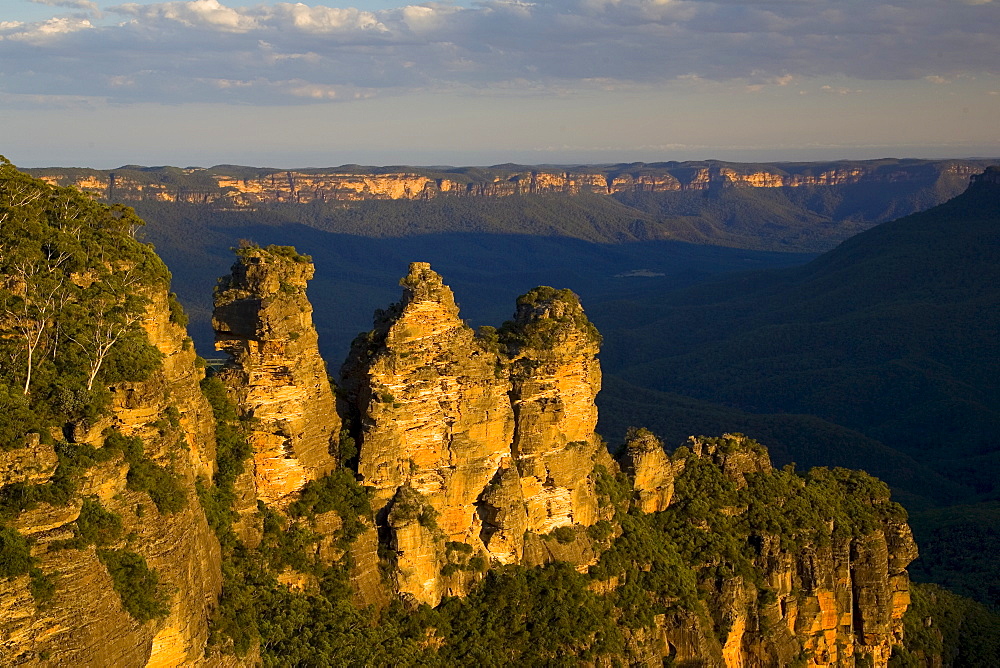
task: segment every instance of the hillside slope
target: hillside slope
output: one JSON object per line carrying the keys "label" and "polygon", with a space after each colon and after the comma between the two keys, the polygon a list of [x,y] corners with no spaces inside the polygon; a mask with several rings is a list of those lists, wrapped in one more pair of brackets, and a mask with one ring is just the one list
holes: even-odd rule
{"label": "hillside slope", "polygon": [[809,413],[860,431],[931,463],[958,478],[975,493],[991,492],[996,479],[982,467],[994,459],[993,435],[1000,424],[1000,393],[994,380],[1000,367],[1000,342],[995,335],[1000,319],[1000,188],[993,169],[962,195],[934,209],[885,224],[853,238],[801,268],[738,277],[667,295],[641,293],[632,303],[618,303],[619,328],[608,331],[610,368],[636,384],[720,402],[749,411]]}

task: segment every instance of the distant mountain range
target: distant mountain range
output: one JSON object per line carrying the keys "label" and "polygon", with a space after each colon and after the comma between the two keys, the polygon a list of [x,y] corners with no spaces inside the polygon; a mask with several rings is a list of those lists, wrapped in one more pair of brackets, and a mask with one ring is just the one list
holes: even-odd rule
{"label": "distant mountain range", "polygon": [[[332,232],[373,237],[408,236],[439,232],[478,232],[573,237],[604,244],[644,240],[672,240],[762,250],[818,252],[876,223],[928,208],[962,192],[970,177],[995,161],[985,160],[887,160],[757,164],[711,161],[559,166],[498,165],[491,167],[365,167],[352,164],[334,168],[283,170],[225,165],[208,168],[147,167],[129,165],[113,170],[49,168],[28,171],[53,185],[74,186],[109,202],[129,203],[154,220],[170,216],[202,216],[207,206],[213,216],[231,216],[263,222],[297,222]],[[197,205],[199,212],[166,213],[163,204]]]}

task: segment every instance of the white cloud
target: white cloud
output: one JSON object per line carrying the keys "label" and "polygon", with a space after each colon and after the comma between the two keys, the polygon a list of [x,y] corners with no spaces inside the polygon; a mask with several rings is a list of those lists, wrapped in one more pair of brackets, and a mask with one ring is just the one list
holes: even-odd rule
{"label": "white cloud", "polygon": [[[655,88],[674,82],[731,82],[752,91],[782,87],[811,78],[953,80],[965,74],[1000,74],[1000,4],[981,0],[913,0],[904,7],[893,0],[873,0],[848,6],[833,0],[486,0],[470,7],[430,2],[377,11],[284,2],[246,6],[224,4],[233,0],[172,0],[150,4],[126,3],[106,10],[124,20],[118,23],[59,17],[33,24],[0,23],[0,92],[30,95],[64,94],[105,95],[116,101],[190,101],[278,104],[290,101],[345,100],[382,91],[503,89],[556,95],[593,86]],[[84,8],[91,0],[38,0],[46,4]],[[218,82],[255,82],[251,86]]]}
{"label": "white cloud", "polygon": [[83,10],[94,13],[99,13],[99,9],[97,4],[91,0],[29,0],[34,3],[49,6]]}
{"label": "white cloud", "polygon": [[29,24],[14,22],[0,24],[0,40],[38,44],[50,43],[55,41],[60,37],[95,28],[87,18],[57,17],[39,23]]}
{"label": "white cloud", "polygon": [[188,27],[198,27],[231,32],[247,32],[257,27],[256,19],[240,11],[220,4],[218,0],[176,0],[159,4],[145,5],[129,3],[109,8],[109,12],[133,16],[142,24],[152,24],[159,20],[174,21]]}

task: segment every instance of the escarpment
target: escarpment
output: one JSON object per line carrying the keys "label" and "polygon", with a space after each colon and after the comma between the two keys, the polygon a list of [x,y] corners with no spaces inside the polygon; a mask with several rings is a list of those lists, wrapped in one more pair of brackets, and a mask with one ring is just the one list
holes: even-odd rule
{"label": "escarpment", "polygon": [[222,278],[216,290],[213,321],[217,347],[231,356],[219,375],[242,414],[254,420],[249,440],[254,452],[252,474],[256,497],[268,503],[287,504],[306,482],[317,479],[337,465],[335,450],[341,427],[324,362],[319,354],[311,307],[304,290],[314,271],[311,261],[289,247],[242,248],[229,276]]}
{"label": "escarpment", "polygon": [[195,665],[203,659],[210,618],[222,585],[219,543],[208,525],[196,492],[196,480],[211,478],[216,464],[214,421],[198,384],[203,375],[183,325],[183,313],[168,292],[169,274],[150,248],[133,240],[130,230],[141,222],[127,209],[103,207],[77,192],[55,189],[22,175],[0,159],[0,347],[3,359],[0,380],[0,476],[0,662],[4,665]]}
{"label": "escarpment", "polygon": [[31,171],[52,184],[71,185],[114,201],[157,201],[224,204],[243,208],[273,203],[348,202],[375,200],[425,200],[435,198],[501,197],[552,194],[609,196],[613,195],[714,190],[725,188],[820,188],[866,184],[925,184],[966,180],[986,167],[986,161],[965,160],[909,161],[903,160],[818,163],[777,163],[768,165],[705,161],[566,167],[537,167],[504,164],[489,168],[410,168],[405,170],[354,166],[327,169],[297,170],[248,169],[227,167],[175,169],[161,175],[158,169],[124,167],[116,170],[86,170],[36,169]]}

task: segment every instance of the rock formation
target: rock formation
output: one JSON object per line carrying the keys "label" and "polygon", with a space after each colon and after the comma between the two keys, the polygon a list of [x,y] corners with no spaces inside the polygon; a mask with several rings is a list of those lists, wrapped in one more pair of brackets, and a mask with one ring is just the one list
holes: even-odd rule
{"label": "rock formation", "polygon": [[411,263],[400,302],[376,314],[375,329],[357,339],[343,371],[343,384],[357,412],[360,455],[357,469],[363,485],[373,488],[376,512],[388,507],[387,520],[397,558],[398,588],[422,601],[436,603],[446,590],[460,594],[464,585],[438,575],[448,564],[445,543],[461,543],[497,563],[521,563],[524,532],[547,533],[560,526],[594,524],[598,515],[592,475],[598,447],[594,399],[601,380],[596,356],[600,340],[572,292],[540,288],[519,299],[518,314],[499,337],[492,330],[479,337],[460,320],[453,295],[427,263]]}
{"label": "rock formation", "polygon": [[[774,471],[764,448],[742,435],[695,439],[668,455],[649,431],[631,430],[618,468],[596,435],[600,336],[570,291],[539,287],[518,298],[515,317],[498,330],[472,331],[461,319],[451,291],[426,262],[411,264],[399,303],[376,313],[374,329],[358,338],[342,371],[345,432],[317,345],[305,288],[314,268],[308,258],[287,247],[245,248],[216,293],[217,344],[232,357],[219,375],[250,427],[251,467],[218,498],[209,494],[224,457],[211,408],[199,386],[203,373],[167,289],[167,275],[146,247],[121,237],[133,262],[149,262],[132,347],[148,358],[148,374],[106,382],[107,408],[36,428],[18,424],[17,441],[0,450],[0,566],[22,549],[28,568],[0,576],[0,664],[175,666],[254,664],[255,656],[206,656],[210,616],[225,605],[219,535],[252,555],[246,582],[235,582],[240,615],[254,612],[254,587],[298,598],[295,624],[309,625],[307,602],[332,596],[385,606],[392,596],[436,606],[446,595],[466,596],[490,568],[569,561],[558,577],[587,578],[582,593],[605,596],[622,631],[616,656],[588,656],[587,661],[743,667],[793,665],[886,667],[910,598],[906,566],[917,554],[903,511],[889,500],[888,487],[865,474],[841,470]],[[344,468],[299,495],[306,484],[336,469],[348,432],[358,444],[357,477]],[[269,571],[267,550],[253,550],[263,536],[315,571],[305,574],[285,560]],[[433,660],[448,631],[430,627],[417,648]],[[228,533],[234,510],[272,528]],[[158,610],[138,609],[130,594],[163,593]],[[363,620],[327,606],[324,624]],[[6,406],[28,405],[19,387],[13,399],[4,385]],[[14,177],[0,164],[0,196]],[[307,546],[279,542],[286,528]],[[61,407],[88,395],[58,394]],[[558,182],[533,173],[532,188]],[[331,564],[343,571],[319,585]],[[590,647],[560,647],[569,657]],[[135,579],[148,566],[152,579]]]}
{"label": "rock formation", "polygon": [[577,297],[570,291],[541,287],[518,298],[515,319],[501,331],[501,338],[509,347],[513,359],[511,398],[515,415],[515,428],[512,453],[520,474],[528,515],[528,529],[536,533],[547,533],[558,527],[573,524],[588,526],[598,520],[592,473],[599,450],[604,448],[593,433],[597,423],[596,396],[600,389],[601,371],[596,356],[600,343],[600,335],[584,314]]}
{"label": "rock formation", "polygon": [[[198,386],[201,372],[196,369],[194,349],[184,343],[186,330],[171,321],[166,289],[150,290],[150,301],[141,324],[147,338],[163,356],[160,366],[146,382],[121,382],[110,387],[113,399],[110,413],[96,425],[65,430],[81,439],[77,442],[103,449],[108,428],[123,435],[142,438],[142,452],[177,479],[183,507],[161,512],[149,494],[127,484],[130,467],[120,453],[83,471],[72,498],[66,505],[37,504],[17,515],[13,525],[33,542],[32,555],[53,584],[53,599],[43,606],[35,603],[27,575],[0,584],[0,663],[7,665],[45,661],[45,665],[179,666],[196,664],[202,659],[208,634],[208,619],[221,588],[219,543],[207,524],[193,487],[195,478],[214,470],[214,428],[210,409]],[[94,499],[121,520],[121,537],[103,547],[136,553],[158,574],[161,590],[170,592],[167,616],[148,622],[137,621],[125,608],[95,547],[74,544],[84,499]],[[56,472],[54,446],[40,443],[35,433],[26,449],[10,451],[3,456],[4,484],[20,481],[41,484],[51,483]]]}
{"label": "rock formation", "polygon": [[441,170],[434,168],[393,171],[377,168],[348,168],[296,171],[259,169],[257,176],[228,172],[225,167],[185,170],[189,183],[174,173],[168,181],[140,170],[91,171],[81,175],[79,169],[69,173],[54,168],[30,170],[53,185],[71,185],[114,201],[176,201],[196,203],[223,202],[232,206],[249,207],[264,203],[295,203],[405,199],[414,200],[441,197],[500,197],[541,194],[606,195],[647,192],[697,191],[729,187],[775,188],[823,187],[870,183],[932,182],[938,179],[964,181],[987,166],[985,161],[914,161],[891,164],[877,161],[863,162],[780,164],[768,166],[709,161],[584,167],[574,169],[515,166],[500,166],[472,171],[467,169]]}
{"label": "rock formation", "polygon": [[[808,525],[796,518],[779,533],[762,530],[756,520],[745,539],[752,548],[752,564],[762,580],[755,586],[746,575],[734,575],[714,583],[705,603],[712,619],[721,620],[714,634],[700,621],[684,614],[663,615],[657,622],[659,638],[635,636],[634,641],[645,645],[645,651],[673,656],[675,663],[694,662],[729,667],[790,665],[803,656],[816,666],[887,665],[893,646],[902,643],[902,616],[909,602],[909,581],[904,568],[916,557],[916,548],[908,526],[888,499],[888,489],[880,483],[863,492],[858,487],[874,480],[861,475],[840,487],[836,474],[819,472],[813,480],[797,482],[795,489],[816,483],[826,489],[825,499],[874,494],[864,502],[883,509],[870,517],[871,527],[860,528],[856,517],[814,523],[808,538],[803,531]],[[661,503],[690,466],[712,468],[723,482],[722,498],[680,498],[682,517],[693,500],[705,505],[693,515],[706,531],[718,531],[712,514],[725,525],[747,513],[808,515],[812,508],[781,508],[781,495],[769,498],[741,497],[738,491],[747,489],[749,475],[762,480],[776,476],[764,448],[743,436],[727,434],[717,439],[691,438],[687,446],[668,458],[653,435],[643,429],[631,432],[624,457],[638,506],[658,507],[657,511],[674,512]],[[823,504],[824,496],[805,496]]]}
{"label": "rock formation", "polygon": [[213,324],[216,331],[216,347],[232,357],[219,374],[241,412],[255,420],[250,440],[253,451],[253,475],[257,499],[282,505],[308,482],[333,469],[337,462],[335,455],[341,425],[324,362],[319,355],[311,307],[304,290],[314,270],[310,259],[287,247],[271,246],[267,248],[249,247],[240,249],[230,275],[221,279],[216,291]]}
{"label": "rock formation", "polygon": [[650,431],[643,429],[635,429],[627,435],[622,468],[630,478],[635,492],[634,502],[637,508],[646,513],[663,511],[668,507],[672,498],[674,489],[674,480],[678,471],[666,454],[660,441]]}

